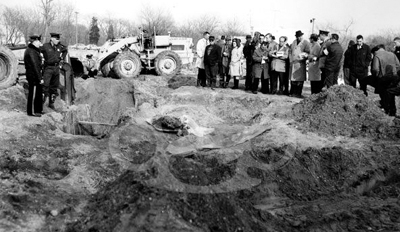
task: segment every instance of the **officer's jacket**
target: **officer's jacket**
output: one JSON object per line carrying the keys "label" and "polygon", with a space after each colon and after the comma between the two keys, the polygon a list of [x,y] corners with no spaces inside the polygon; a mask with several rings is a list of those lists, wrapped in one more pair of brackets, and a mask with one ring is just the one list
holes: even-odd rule
{"label": "officer's jacket", "polygon": [[42,79],[41,70],[42,62],[42,58],[40,54],[40,49],[36,47],[32,44],[29,44],[27,49],[25,50],[24,57],[24,61],[26,72],[26,77],[28,81],[33,81],[38,82]]}
{"label": "officer's jacket", "polygon": [[66,47],[60,44],[54,46],[49,42],[50,43],[45,43],[40,49],[44,57],[44,65],[47,66],[57,65],[60,61],[64,59],[67,53],[67,51]]}

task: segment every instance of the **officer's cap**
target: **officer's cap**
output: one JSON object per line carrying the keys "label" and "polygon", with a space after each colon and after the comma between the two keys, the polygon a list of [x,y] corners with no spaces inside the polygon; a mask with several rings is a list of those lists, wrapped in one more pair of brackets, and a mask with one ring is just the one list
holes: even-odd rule
{"label": "officer's cap", "polygon": [[59,39],[61,34],[59,33],[50,33],[50,35],[52,38],[56,38]]}
{"label": "officer's cap", "polygon": [[41,38],[41,35],[34,34],[29,36],[31,42],[32,41],[39,40],[40,42]]}
{"label": "officer's cap", "polygon": [[321,30],[319,30],[319,35],[328,35],[329,33],[329,31]]}
{"label": "officer's cap", "polygon": [[94,55],[92,54],[87,54],[86,57],[88,58],[90,58]]}
{"label": "officer's cap", "polygon": [[251,39],[251,35],[246,35],[246,39]]}
{"label": "officer's cap", "polygon": [[209,39],[209,41],[214,41],[215,39],[215,37],[214,36],[210,36]]}

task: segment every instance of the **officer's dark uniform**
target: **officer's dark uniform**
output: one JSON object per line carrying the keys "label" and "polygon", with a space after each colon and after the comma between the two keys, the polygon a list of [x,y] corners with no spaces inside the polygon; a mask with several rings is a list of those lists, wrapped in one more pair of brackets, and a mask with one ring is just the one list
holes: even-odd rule
{"label": "officer's dark uniform", "polygon": [[[59,82],[60,74],[60,62],[63,61],[67,53],[67,48],[59,43],[56,45],[50,42],[44,44],[41,48],[41,52],[43,53],[44,59],[43,79],[44,81],[43,88],[44,98],[43,102],[45,102],[46,98],[49,97],[49,107],[54,109],[54,103],[55,99],[58,95]],[[50,33],[51,37],[52,38],[60,39],[60,34],[56,33]]]}
{"label": "officer's dark uniform", "polygon": [[[31,43],[37,40],[40,41],[41,37],[37,35],[31,35],[30,38],[32,42],[27,46],[29,47],[25,50],[24,57],[24,61],[26,72],[26,78],[28,82],[29,88],[27,108],[27,115],[32,116],[40,117],[42,113],[43,108],[42,97],[42,88],[41,84],[42,76],[41,72],[42,66],[42,58],[40,54],[40,49]],[[34,113],[33,115],[32,108],[33,103],[33,109]]]}

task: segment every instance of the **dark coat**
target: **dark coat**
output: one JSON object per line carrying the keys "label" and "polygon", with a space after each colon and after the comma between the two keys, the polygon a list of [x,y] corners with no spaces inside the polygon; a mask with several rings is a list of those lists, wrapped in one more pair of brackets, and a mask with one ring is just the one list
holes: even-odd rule
{"label": "dark coat", "polygon": [[220,46],[216,44],[211,44],[206,47],[204,57],[204,64],[206,65],[213,66],[220,63],[221,61],[221,50],[222,50]]}
{"label": "dark coat", "polygon": [[370,64],[372,59],[371,50],[369,46],[365,44],[363,44],[361,48],[357,50],[357,44],[356,44],[351,47],[351,65],[350,70],[351,72],[363,74],[368,68]]}
{"label": "dark coat", "polygon": [[344,62],[343,67],[346,68],[351,68],[352,65],[351,60],[352,62],[351,57],[351,49],[349,48],[345,51],[344,56]]}
{"label": "dark coat", "polygon": [[325,69],[327,69],[329,71],[336,72],[340,70],[340,63],[343,56],[343,49],[339,43],[338,42],[334,42],[327,46],[328,55],[326,56],[325,65]]}
{"label": "dark coat", "polygon": [[44,65],[52,65],[57,64],[62,60],[64,59],[67,53],[67,51],[66,47],[60,44],[56,45],[57,46],[52,46],[50,42],[49,43],[45,43],[40,49],[44,57],[45,63]]}
{"label": "dark coat", "polygon": [[28,82],[29,82],[33,81],[34,83],[39,84],[42,79],[41,68],[42,70],[42,58],[40,54],[40,49],[36,47],[32,44],[29,44],[27,49],[25,50],[24,57],[24,61],[26,72],[26,77]]}
{"label": "dark coat", "polygon": [[243,54],[247,61],[252,61],[252,56],[255,49],[255,47],[254,43],[250,41],[251,42],[246,42],[243,49]]}

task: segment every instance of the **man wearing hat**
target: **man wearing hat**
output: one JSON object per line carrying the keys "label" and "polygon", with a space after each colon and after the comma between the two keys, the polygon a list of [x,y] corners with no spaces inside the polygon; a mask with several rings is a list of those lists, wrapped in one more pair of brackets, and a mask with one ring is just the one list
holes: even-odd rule
{"label": "man wearing hat", "polygon": [[213,90],[215,89],[216,85],[216,77],[218,73],[219,67],[219,65],[221,61],[221,47],[216,44],[215,43],[215,37],[210,35],[209,39],[210,45],[207,46],[205,50],[204,58],[204,62],[207,80],[207,85]]}
{"label": "man wearing hat", "polygon": [[303,39],[304,34],[300,30],[295,33],[296,38],[293,42],[290,47],[289,56],[290,64],[289,75],[291,82],[290,94],[294,97],[302,98],[302,91],[304,82],[306,79],[306,61],[308,56],[310,52],[311,46],[308,41]]}
{"label": "man wearing hat", "polygon": [[315,89],[315,93],[319,93],[321,92],[325,82],[327,75],[327,71],[325,68],[326,55],[325,55],[323,51],[330,45],[329,36],[329,31],[321,30],[319,30],[319,35],[320,41],[322,41],[320,45],[321,48],[319,54],[319,68],[321,71],[321,79],[317,85],[317,86]]}
{"label": "man wearing hat", "polygon": [[94,78],[94,76],[96,76],[98,71],[99,70],[95,69],[96,65],[96,61],[93,58],[93,54],[87,54],[86,56],[86,60],[84,62],[84,74],[82,78],[85,79],[89,77],[90,78]]}
{"label": "man wearing hat", "polygon": [[232,41],[230,36],[227,36],[225,39],[225,44],[222,50],[222,72],[220,78],[221,78],[220,83],[223,84],[219,86],[221,86],[225,89],[228,85],[231,77],[229,73],[229,68],[231,59],[232,45]]}
{"label": "man wearing hat", "polygon": [[245,90],[251,90],[252,86],[252,63],[253,61],[252,56],[255,49],[255,45],[252,41],[252,39],[251,35],[246,35],[246,42],[243,49],[243,53],[244,57],[246,60],[246,75],[245,86]]}
{"label": "man wearing hat", "polygon": [[30,116],[41,117],[42,111],[42,87],[41,85],[43,81],[41,71],[42,62],[42,58],[40,54],[40,49],[39,49],[42,45],[41,41],[41,36],[37,35],[31,35],[30,38],[30,42],[24,54],[24,61],[26,72],[26,78],[28,82],[29,88],[27,108],[27,114]]}
{"label": "man wearing hat", "polygon": [[55,100],[58,95],[59,82],[60,74],[60,63],[64,61],[65,57],[67,54],[67,48],[60,43],[60,33],[50,33],[51,38],[49,42],[44,44],[41,49],[44,59],[43,80],[44,78],[43,91],[44,94],[43,105],[48,97],[49,101],[48,107],[55,110],[54,105]]}

